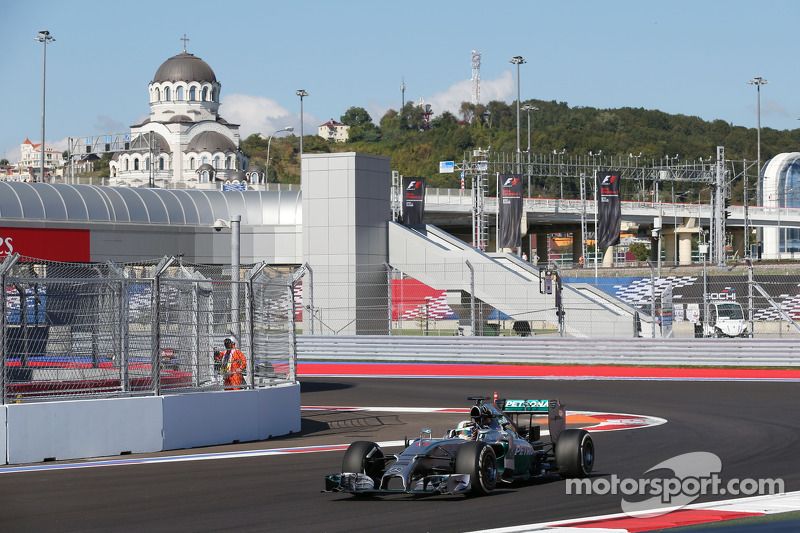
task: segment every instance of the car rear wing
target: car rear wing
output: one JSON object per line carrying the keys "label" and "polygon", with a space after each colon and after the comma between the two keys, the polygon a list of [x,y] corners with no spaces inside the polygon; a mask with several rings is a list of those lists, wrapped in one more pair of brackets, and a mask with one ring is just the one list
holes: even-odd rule
{"label": "car rear wing", "polygon": [[497,407],[505,414],[510,415],[516,418],[520,415],[528,414],[532,421],[533,415],[547,415],[549,432],[552,442],[556,442],[560,433],[566,428],[566,407],[557,399],[548,400],[532,399],[502,399],[496,401]]}

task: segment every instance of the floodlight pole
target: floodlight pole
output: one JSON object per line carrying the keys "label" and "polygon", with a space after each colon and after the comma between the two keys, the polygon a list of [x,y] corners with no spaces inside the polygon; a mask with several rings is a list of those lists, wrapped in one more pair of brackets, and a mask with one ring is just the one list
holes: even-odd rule
{"label": "floodlight pole", "polygon": [[48,30],[41,30],[35,40],[43,43],[42,79],[42,109],[41,132],[41,141],[40,178],[42,182],[44,182],[45,170],[45,93],[46,68],[46,43],[55,41]]}
{"label": "floodlight pole", "polygon": [[520,143],[520,72],[519,65],[527,62],[520,56],[514,56],[510,61],[511,64],[515,64],[517,68],[517,90],[516,113],[516,135],[517,163],[517,171],[519,174],[520,156],[521,152]]}

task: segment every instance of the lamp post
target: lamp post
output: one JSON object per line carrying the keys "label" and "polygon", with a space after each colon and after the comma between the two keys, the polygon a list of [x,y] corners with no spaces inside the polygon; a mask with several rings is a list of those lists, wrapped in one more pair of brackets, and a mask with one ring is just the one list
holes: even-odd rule
{"label": "lamp post", "polygon": [[[270,161],[270,153],[271,141],[275,134],[285,131],[288,132],[292,132],[294,128],[288,125],[286,128],[280,129],[271,134],[268,141],[268,149],[266,163],[265,180],[265,184],[268,180],[269,175],[268,173]],[[302,136],[301,138],[301,146],[302,144]]]}
{"label": "lamp post", "polygon": [[240,229],[241,215],[232,215],[229,221],[220,218],[216,219],[212,227],[217,231],[221,231],[222,227],[227,227],[231,229],[231,326],[231,333],[236,336],[238,342],[241,342],[240,336],[239,307],[239,293],[238,288],[240,265]]}
{"label": "lamp post", "polygon": [[521,153],[520,145],[520,72],[519,65],[527,62],[520,56],[514,56],[510,61],[511,64],[515,64],[517,67],[517,95],[516,108],[517,142],[516,146],[517,150],[517,163],[519,166],[520,160],[520,151]]}
{"label": "lamp post", "polygon": [[304,120],[303,111],[303,98],[309,95],[304,89],[296,90],[296,94],[300,97],[300,161],[302,167],[303,143],[303,118]]}
{"label": "lamp post", "polygon": [[[761,138],[760,115],[760,86],[769,83],[769,82],[761,77],[755,77],[746,83],[756,86],[757,90],[757,162],[756,191],[757,202],[761,202],[761,206],[764,204],[763,197],[762,181],[760,176],[761,168]],[[757,228],[756,241],[761,243],[763,240],[763,228]]]}
{"label": "lamp post", "polygon": [[526,104],[521,108],[527,112],[527,126],[528,142],[527,151],[529,154],[531,149],[530,130],[530,110],[538,110],[538,108],[530,104]]}
{"label": "lamp post", "polygon": [[38,42],[42,42],[43,46],[42,82],[42,110],[41,133],[41,155],[40,178],[43,183],[44,181],[45,169],[45,101],[46,57],[46,43],[55,41],[48,30],[41,30],[35,38]]}

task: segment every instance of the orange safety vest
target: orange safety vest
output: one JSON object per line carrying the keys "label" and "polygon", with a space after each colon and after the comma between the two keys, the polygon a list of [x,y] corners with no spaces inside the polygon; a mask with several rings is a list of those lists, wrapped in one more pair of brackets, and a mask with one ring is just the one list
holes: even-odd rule
{"label": "orange safety vest", "polygon": [[222,363],[221,370],[223,377],[223,383],[226,388],[231,388],[235,390],[240,390],[243,382],[243,373],[246,368],[246,357],[238,348],[233,348],[225,351],[221,358]]}

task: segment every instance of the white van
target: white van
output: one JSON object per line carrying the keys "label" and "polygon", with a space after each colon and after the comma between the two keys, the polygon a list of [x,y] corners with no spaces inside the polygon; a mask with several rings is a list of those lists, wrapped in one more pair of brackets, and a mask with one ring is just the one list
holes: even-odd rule
{"label": "white van", "polygon": [[708,317],[701,316],[701,320],[695,324],[695,337],[748,337],[748,323],[745,318],[743,307],[739,303],[729,300],[716,300],[708,302]]}

